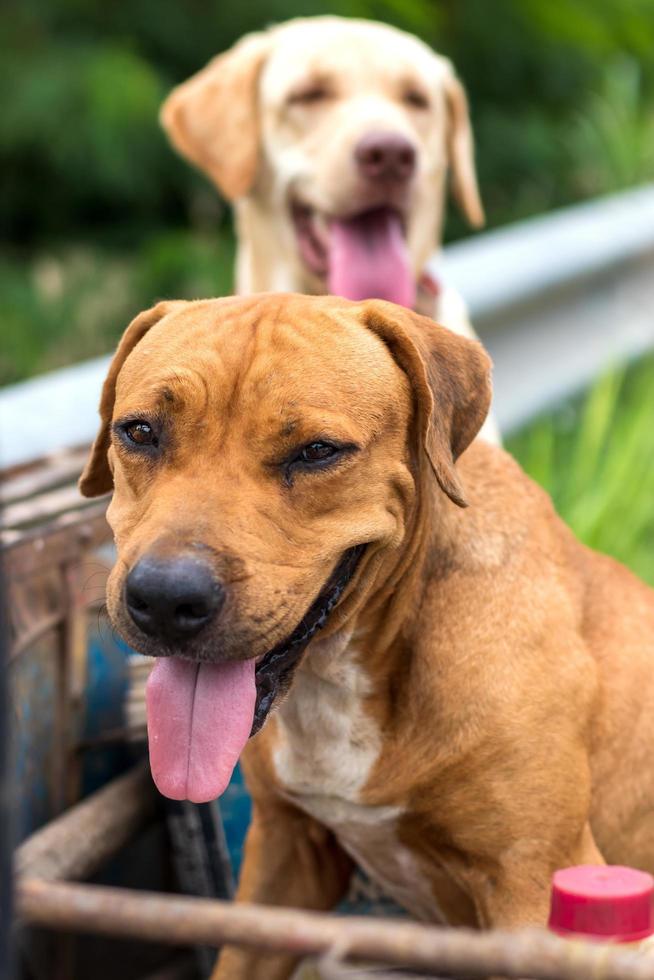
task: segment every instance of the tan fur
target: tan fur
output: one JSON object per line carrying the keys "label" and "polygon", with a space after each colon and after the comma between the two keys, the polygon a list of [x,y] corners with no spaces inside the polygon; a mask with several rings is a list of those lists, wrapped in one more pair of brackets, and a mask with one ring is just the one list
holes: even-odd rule
{"label": "tan fur", "polygon": [[[164,306],[137,319],[121,345],[102,401],[103,433],[113,420],[159,413],[167,447],[155,462],[126,451],[114,434],[109,452],[100,437],[82,485],[86,492],[100,492],[113,477],[115,489],[109,515],[120,554],[107,594],[113,622],[136,648],[140,640],[121,607],[125,572],[146,552],[176,554],[194,542],[206,547],[230,596],[202,651],[215,659],[257,656],[291,633],[344,551],[363,540],[369,544],[353,579],[322,633],[309,646],[287,697],[244,751],[243,763],[254,806],[238,899],[330,909],[346,891],[354,856],[416,915],[487,927],[545,923],[551,874],[558,866],[606,860],[654,871],[654,594],[619,564],[580,545],[554,512],[548,498],[503,451],[473,439],[488,405],[488,362],[480,347],[391,304],[282,295]],[[283,480],[275,460],[319,435],[352,439],[362,448],[335,468]],[[286,980],[292,960],[227,948],[221,958],[215,980]]]}
{"label": "tan fur", "polygon": [[255,181],[258,167],[259,145],[258,78],[264,61],[270,50],[270,40],[264,35],[253,35],[242,39],[232,51],[214,58],[204,69],[171,94],[162,109],[161,120],[177,149],[211,177],[228,199],[237,199],[247,194]]}

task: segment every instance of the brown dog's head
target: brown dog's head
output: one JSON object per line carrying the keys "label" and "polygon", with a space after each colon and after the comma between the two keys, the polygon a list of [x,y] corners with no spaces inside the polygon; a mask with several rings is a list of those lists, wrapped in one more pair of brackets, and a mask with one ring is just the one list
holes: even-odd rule
{"label": "brown dog's head", "polygon": [[[247,37],[172,92],[162,108],[162,123],[175,147],[210,176],[226,198],[245,204],[238,227],[252,249],[266,250],[266,276],[239,285],[243,292],[280,288],[345,295],[351,298],[380,295],[411,307],[409,285],[401,282],[405,271],[416,282],[440,236],[445,176],[449,165],[455,196],[473,226],[484,223],[476,179],[466,95],[450,64],[416,38],[383,24],[335,17],[298,19]],[[396,271],[391,286],[384,266]],[[373,247],[375,262],[367,260]]]}
{"label": "brown dog's head", "polygon": [[315,631],[339,628],[380,584],[385,560],[403,549],[424,472],[435,473],[443,508],[465,504],[454,464],[480,428],[489,405],[489,361],[480,346],[392,304],[269,294],[249,298],[161,304],[136,318],[124,335],[105,382],[101,405],[102,426],[79,486],[88,497],[114,489],[108,515],[119,553],[108,587],[108,608],[115,626],[132,646],[146,654],[198,663],[252,671],[247,682],[256,694],[244,737],[259,727],[277,695],[289,686],[295,666]]}

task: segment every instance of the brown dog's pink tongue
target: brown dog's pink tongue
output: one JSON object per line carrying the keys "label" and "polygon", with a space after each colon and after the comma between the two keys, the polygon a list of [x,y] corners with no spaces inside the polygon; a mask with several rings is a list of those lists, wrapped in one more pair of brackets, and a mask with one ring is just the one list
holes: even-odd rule
{"label": "brown dog's pink tongue", "polygon": [[187,799],[197,803],[213,800],[223,793],[251,731],[256,701],[255,660],[216,664],[191,662],[174,657],[158,658],[147,682],[146,698],[149,749],[152,777],[162,795],[178,800]]}
{"label": "brown dog's pink tongue", "polygon": [[375,298],[388,300],[409,308],[415,305],[416,289],[401,221],[398,213],[385,207],[347,220],[334,220],[330,226],[328,289],[331,294],[354,300]]}

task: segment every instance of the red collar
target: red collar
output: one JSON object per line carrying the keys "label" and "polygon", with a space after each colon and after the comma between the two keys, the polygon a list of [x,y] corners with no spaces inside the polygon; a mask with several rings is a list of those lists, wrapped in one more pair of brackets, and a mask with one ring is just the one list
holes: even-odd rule
{"label": "red collar", "polygon": [[442,289],[441,281],[428,271],[424,271],[417,282],[416,294],[415,311],[421,314],[436,319],[437,317],[438,305]]}
{"label": "red collar", "polygon": [[440,295],[442,287],[440,281],[436,278],[429,271],[424,271],[420,277],[417,284],[418,291],[423,291],[435,298],[436,298]]}

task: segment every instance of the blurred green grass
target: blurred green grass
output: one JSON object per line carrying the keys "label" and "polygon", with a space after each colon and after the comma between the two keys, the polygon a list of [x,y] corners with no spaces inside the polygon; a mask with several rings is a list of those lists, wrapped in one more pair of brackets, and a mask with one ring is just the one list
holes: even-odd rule
{"label": "blurred green grass", "polygon": [[32,374],[43,372],[110,351],[131,319],[141,310],[164,298],[191,299],[230,294],[232,290],[233,238],[228,231],[210,234],[194,231],[179,230],[158,233],[131,254],[127,251],[90,244],[56,246],[30,256],[29,261],[0,252],[0,292],[3,297],[3,329],[5,340],[0,351],[0,385],[12,383]]}
{"label": "blurred green grass", "polygon": [[558,512],[582,542],[593,548],[613,556],[628,566],[645,581],[654,586],[654,358],[650,354],[636,364],[606,373],[585,393],[539,418],[507,441],[507,448],[523,466],[527,473],[550,493]]}

